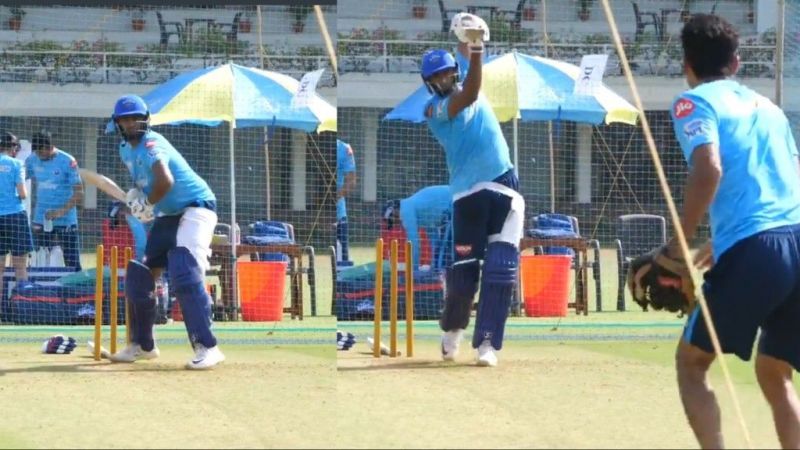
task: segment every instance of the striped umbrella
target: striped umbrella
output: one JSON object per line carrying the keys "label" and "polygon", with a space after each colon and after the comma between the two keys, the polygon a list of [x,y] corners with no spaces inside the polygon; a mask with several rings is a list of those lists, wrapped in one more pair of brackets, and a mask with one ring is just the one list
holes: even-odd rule
{"label": "striped umbrella", "polygon": [[293,100],[300,87],[300,81],[286,75],[231,63],[184,73],[170,80],[143,96],[150,108],[152,125],[188,123],[211,126],[216,126],[223,122],[230,122],[233,128],[257,126],[279,126],[311,132],[336,131],[337,124],[336,109],[314,92],[309,92],[305,103],[299,105]]}
{"label": "striped umbrella", "polygon": [[[486,96],[500,122],[516,119],[532,121],[562,120],[593,124],[625,123],[635,125],[638,117],[636,108],[604,85],[598,86],[589,94],[576,94],[574,90],[581,68],[572,64],[547,58],[532,56],[513,51],[504,55],[492,58],[484,66],[481,92]],[[384,120],[403,120],[417,123],[424,122],[423,106],[431,96],[423,85],[385,116]]]}
{"label": "striped umbrella", "polygon": [[[484,66],[481,92],[487,99],[500,122],[513,121],[512,145],[514,165],[518,168],[518,121],[558,121],[562,120],[595,125],[617,123],[636,125],[639,113],[635,107],[603,84],[593,87],[589,93],[575,92],[575,86],[580,74],[580,67],[572,64],[547,58],[528,55],[514,51],[491,59]],[[399,104],[385,116],[383,120],[403,120],[417,123],[424,122],[423,109],[431,95],[423,85]],[[553,140],[550,132],[551,211],[554,208],[554,194]]]}
{"label": "striped umbrella", "polygon": [[[209,126],[217,126],[224,122],[230,123],[229,132],[230,187],[231,191],[231,223],[236,223],[236,207],[234,157],[234,129],[242,127],[267,126],[278,126],[310,132],[337,131],[337,109],[305,85],[302,90],[300,81],[283,74],[229,63],[224,65],[196,70],[179,75],[152,90],[143,96],[151,111],[151,125],[172,124],[195,124]],[[271,191],[269,173],[267,169],[266,189],[267,219],[271,218]]]}
{"label": "striped umbrella", "polygon": [[[236,223],[236,202],[234,150],[234,128],[264,126],[278,126],[310,132],[337,131],[337,109],[314,92],[314,87],[282,74],[229,63],[224,65],[197,70],[182,74],[166,82],[143,96],[150,109],[152,125],[173,124],[195,124],[209,126],[217,126],[224,122],[229,122],[229,151],[231,206],[231,226]],[[267,219],[271,218],[271,195],[268,148],[265,148],[267,163],[266,191]],[[234,269],[232,282],[235,287],[237,274]],[[231,239],[231,246],[235,247],[235,239]]]}

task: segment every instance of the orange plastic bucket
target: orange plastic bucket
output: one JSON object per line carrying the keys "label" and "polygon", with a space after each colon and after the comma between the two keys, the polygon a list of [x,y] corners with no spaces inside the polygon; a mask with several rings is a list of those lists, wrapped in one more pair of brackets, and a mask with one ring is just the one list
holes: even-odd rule
{"label": "orange plastic bucket", "polygon": [[528,317],[562,317],[567,315],[572,257],[571,255],[521,255],[521,278],[523,299],[525,307],[525,312]]}
{"label": "orange plastic bucket", "polygon": [[283,317],[283,304],[286,275],[287,262],[281,261],[243,261],[237,262],[239,297],[243,321],[281,321]]}

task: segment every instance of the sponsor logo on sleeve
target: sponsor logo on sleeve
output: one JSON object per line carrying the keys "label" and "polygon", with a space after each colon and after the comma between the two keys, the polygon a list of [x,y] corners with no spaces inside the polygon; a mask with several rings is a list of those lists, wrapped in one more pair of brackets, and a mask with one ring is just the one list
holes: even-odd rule
{"label": "sponsor logo on sleeve", "polygon": [[706,134],[706,128],[705,124],[702,120],[696,119],[685,124],[683,127],[684,134],[686,138],[690,140],[697,136]]}
{"label": "sponsor logo on sleeve", "polygon": [[692,114],[695,108],[694,104],[690,99],[681,98],[675,103],[673,112],[675,117],[678,119],[681,119],[688,116]]}

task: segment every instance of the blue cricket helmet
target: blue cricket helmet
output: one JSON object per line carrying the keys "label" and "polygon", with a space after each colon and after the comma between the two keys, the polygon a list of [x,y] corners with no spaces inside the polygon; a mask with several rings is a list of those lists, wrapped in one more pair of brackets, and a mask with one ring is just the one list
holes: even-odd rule
{"label": "blue cricket helmet", "polygon": [[121,117],[135,115],[149,116],[149,110],[144,100],[140,97],[136,95],[126,95],[119,98],[115,104],[112,119],[115,119]]}
{"label": "blue cricket helmet", "polygon": [[[110,126],[114,128],[122,135],[123,139],[128,140],[132,138],[141,138],[149,129],[149,122],[150,114],[146,103],[139,95],[124,95],[117,100],[114,107],[114,111],[112,114]],[[115,120],[127,116],[143,116],[145,119],[141,121],[139,127],[134,136],[127,136],[125,130]]]}
{"label": "blue cricket helmet", "polygon": [[421,73],[423,80],[427,80],[434,75],[448,69],[454,69],[458,70],[458,65],[454,57],[447,50],[441,49],[434,49],[425,52],[422,58]]}

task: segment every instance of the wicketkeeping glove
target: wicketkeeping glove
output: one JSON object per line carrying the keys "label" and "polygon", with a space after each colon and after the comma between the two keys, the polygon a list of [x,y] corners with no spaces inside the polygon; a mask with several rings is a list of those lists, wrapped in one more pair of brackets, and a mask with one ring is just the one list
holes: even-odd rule
{"label": "wicketkeeping glove", "polygon": [[54,335],[42,344],[42,353],[49,354],[69,354],[77,347],[77,343],[74,338],[61,335]]}
{"label": "wicketkeeping glove", "polygon": [[662,246],[648,253],[638,257],[631,262],[627,277],[627,284],[635,302],[646,311],[650,305],[655,311],[664,309],[671,312],[680,312],[682,316],[691,309],[695,301],[694,285],[691,278],[689,268],[684,260],[671,258],[666,255],[666,246]]}

